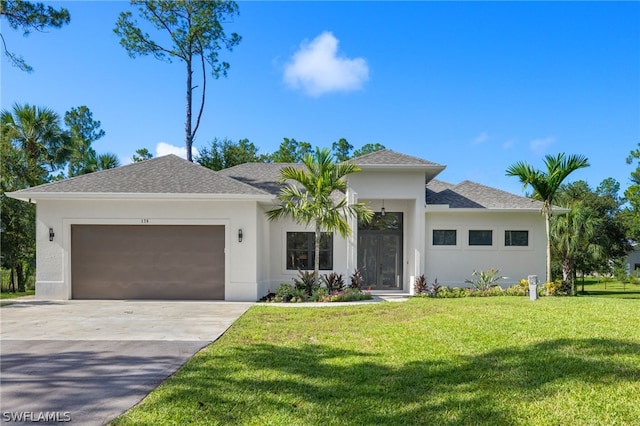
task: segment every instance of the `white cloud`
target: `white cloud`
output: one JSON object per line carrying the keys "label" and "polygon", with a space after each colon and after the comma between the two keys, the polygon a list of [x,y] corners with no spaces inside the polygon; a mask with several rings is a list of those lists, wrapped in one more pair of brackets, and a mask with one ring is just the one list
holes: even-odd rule
{"label": "white cloud", "polygon": [[472,141],[473,144],[481,144],[485,142],[489,139],[489,136],[487,132],[485,131],[483,132],[475,138]]}
{"label": "white cloud", "polygon": [[540,155],[546,153],[546,149],[555,142],[556,138],[552,136],[547,136],[549,137],[535,139],[530,142],[530,148],[533,153]]}
{"label": "white cloud", "polygon": [[338,39],[330,32],[325,31],[310,42],[303,42],[298,50],[293,56],[290,62],[285,67],[284,80],[291,88],[300,89],[312,96],[319,96],[326,93],[344,91],[352,91],[361,89],[364,82],[368,80],[369,70],[366,60],[362,58],[356,58],[352,59],[338,55]]}
{"label": "white cloud", "polygon": [[[158,157],[165,156],[171,154],[173,154],[185,159],[187,158],[186,151],[186,147],[182,146],[182,147],[172,145],[165,142],[159,142],[156,146],[156,152],[155,156]],[[194,146],[192,149],[192,153],[194,157],[198,155],[198,151]]]}

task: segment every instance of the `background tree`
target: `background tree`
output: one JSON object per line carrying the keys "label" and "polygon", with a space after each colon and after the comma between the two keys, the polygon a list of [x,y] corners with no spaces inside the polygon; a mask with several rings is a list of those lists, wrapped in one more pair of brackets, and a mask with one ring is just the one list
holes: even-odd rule
{"label": "background tree", "polygon": [[242,164],[250,162],[267,162],[269,158],[267,155],[259,154],[259,148],[257,147],[247,139],[243,139],[236,143],[226,138],[220,141],[216,138],[211,143],[210,147],[206,147],[201,150],[196,160],[200,165],[216,171]]}
{"label": "background tree", "polygon": [[345,138],[341,138],[332,144],[332,150],[338,162],[345,161],[351,158],[351,151],[353,147]]}
{"label": "background tree", "polygon": [[112,169],[120,166],[121,163],[117,155],[113,153],[103,153],[96,156],[95,171],[99,171],[103,170]]}
{"label": "background tree", "polygon": [[279,146],[278,150],[273,153],[269,156],[269,161],[276,163],[300,163],[305,156],[313,152],[311,144],[303,141],[298,142],[296,139],[283,138],[283,142]]}
{"label": "background tree", "polygon": [[94,120],[92,113],[87,106],[75,107],[65,113],[64,121],[68,128],[70,140],[70,148],[68,170],[68,175],[70,177],[88,173],[98,170],[98,156],[92,145],[93,142],[103,137],[106,133],[100,128],[101,124],[100,121]]}
{"label": "background tree", "polygon": [[147,148],[141,148],[137,150],[136,150],[132,157],[132,162],[137,163],[135,162],[140,162],[153,158],[153,156],[149,151]]}
{"label": "background tree", "polygon": [[590,166],[589,165],[587,158],[580,155],[572,155],[568,157],[563,153],[554,156],[546,154],[544,162],[547,171],[537,170],[527,163],[522,161],[515,163],[506,170],[506,176],[518,177],[520,181],[524,185],[525,189],[530,185],[533,189],[533,197],[543,202],[542,213],[545,219],[546,239],[546,278],[547,282],[552,281],[551,272],[551,250],[550,227],[550,220],[552,213],[554,198],[560,186],[569,174],[578,169]]}
{"label": "background tree", "polygon": [[50,174],[64,167],[67,161],[69,152],[69,139],[67,134],[61,127],[59,114],[45,107],[38,107],[26,104],[22,105],[15,104],[11,111],[3,110],[0,116],[1,132],[7,143],[18,149],[22,150],[22,154],[16,160],[22,162],[26,174],[23,183],[26,187],[35,186],[47,182]]}
{"label": "background tree", "polygon": [[[630,247],[627,237],[627,224],[624,218],[624,212],[623,208],[625,200],[618,195],[620,191],[620,185],[615,179],[606,178],[597,186],[595,190],[590,187],[587,182],[581,180],[561,185],[556,196],[557,204],[571,209],[577,202],[589,209],[598,220],[597,229],[590,241],[600,247],[600,256],[595,258],[586,252],[578,253],[576,260],[576,269],[584,274],[595,272],[610,272],[610,260],[625,257]],[[552,232],[554,224],[552,221]]]}
{"label": "background tree", "polygon": [[[0,0],[0,17],[4,18],[12,30],[21,30],[24,36],[28,36],[33,31],[43,32],[46,28],[59,28],[70,22],[70,16],[68,10],[65,8],[56,9],[50,6],[45,6],[42,2],[34,3],[22,0]],[[0,40],[2,41],[4,53],[12,64],[22,70],[28,72],[33,71],[32,67],[28,65],[22,57],[8,50],[4,37],[0,32]]]}
{"label": "background tree", "polygon": [[353,153],[353,158],[354,158],[367,154],[375,152],[386,149],[384,145],[377,143],[373,144],[367,144],[363,145],[360,149],[355,150]]}
{"label": "background tree", "polygon": [[272,221],[282,218],[292,218],[296,223],[308,226],[313,225],[315,230],[314,249],[314,276],[317,284],[319,279],[320,241],[322,232],[338,232],[344,239],[352,233],[347,218],[356,217],[363,221],[367,222],[373,217],[373,212],[363,203],[348,204],[345,194],[347,189],[346,176],[361,170],[352,163],[348,162],[335,163],[330,150],[317,148],[314,154],[306,154],[302,160],[304,168],[300,169],[292,166],[282,168],[280,182],[284,185],[279,193],[277,207],[266,212],[268,219]]}
{"label": "background tree", "polygon": [[[223,47],[231,51],[242,39],[237,33],[226,35],[221,23],[232,18],[239,13],[237,4],[231,1],[171,0],[132,0],[131,4],[138,7],[138,15],[170,39],[170,45],[162,45],[153,40],[149,34],[142,30],[129,11],[120,13],[114,32],[121,37],[120,43],[127,51],[132,58],[141,55],[151,55],[160,60],[178,59],[184,62],[186,69],[186,102],[185,143],[188,161],[193,161],[192,152],[193,141],[198,130],[205,103],[208,65],[214,78],[227,75],[229,64],[219,59],[219,52]],[[194,125],[192,117],[193,91],[195,87],[193,83],[194,66],[201,68],[202,88],[200,104]]]}
{"label": "background tree", "polygon": [[630,179],[631,185],[626,189],[624,194],[626,199],[628,202],[628,207],[624,210],[623,215],[627,224],[628,231],[627,236],[630,239],[636,242],[640,242],[640,143],[638,143],[638,148],[631,151],[629,155],[626,159],[627,164],[632,164],[636,160],[636,168],[631,173]]}
{"label": "background tree", "polygon": [[586,206],[581,202],[575,202],[568,213],[552,218],[551,233],[552,247],[561,264],[563,281],[571,284],[572,294],[576,295],[576,276],[577,268],[588,266],[590,258],[597,260],[601,259],[604,255],[603,247],[597,241],[597,236],[602,226],[602,220],[598,215],[596,211]]}

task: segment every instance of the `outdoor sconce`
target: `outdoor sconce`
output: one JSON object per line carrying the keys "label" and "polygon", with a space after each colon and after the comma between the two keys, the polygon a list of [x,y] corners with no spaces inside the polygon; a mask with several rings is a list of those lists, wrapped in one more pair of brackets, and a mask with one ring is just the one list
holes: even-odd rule
{"label": "outdoor sconce", "polygon": [[384,205],[384,198],[382,201],[381,215],[383,218],[386,214],[385,208]]}
{"label": "outdoor sconce", "polygon": [[239,229],[238,232],[238,242],[242,242],[243,240],[243,233],[242,229]]}
{"label": "outdoor sconce", "polygon": [[49,228],[49,241],[53,241],[55,235],[54,232],[53,228]]}

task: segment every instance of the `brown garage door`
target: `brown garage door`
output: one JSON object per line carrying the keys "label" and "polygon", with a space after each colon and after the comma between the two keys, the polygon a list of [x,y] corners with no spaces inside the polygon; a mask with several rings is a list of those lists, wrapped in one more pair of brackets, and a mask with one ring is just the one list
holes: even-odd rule
{"label": "brown garage door", "polygon": [[224,258],[224,226],[109,225],[71,225],[71,252],[72,298],[77,299],[177,299],[224,300],[225,263]]}

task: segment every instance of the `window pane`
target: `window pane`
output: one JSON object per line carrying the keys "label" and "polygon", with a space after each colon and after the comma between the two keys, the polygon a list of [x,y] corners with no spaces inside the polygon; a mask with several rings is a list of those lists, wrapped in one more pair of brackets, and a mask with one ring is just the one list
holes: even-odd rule
{"label": "window pane", "polygon": [[367,230],[390,231],[397,231],[403,228],[403,212],[386,212],[384,216],[379,212],[376,212],[370,222],[358,222],[358,230]]}
{"label": "window pane", "polygon": [[[288,232],[286,237],[287,243],[287,247],[286,252],[287,256],[286,265],[287,270],[313,270],[314,266],[315,252],[314,248],[315,234],[312,232]],[[322,233],[320,244],[320,270],[333,270],[333,235],[330,233]]]}
{"label": "window pane", "polygon": [[505,246],[528,246],[528,231],[514,231],[506,230],[505,233]]}
{"label": "window pane", "polygon": [[457,236],[456,230],[433,230],[433,245],[456,245],[456,234]]}
{"label": "window pane", "polygon": [[469,230],[469,246],[492,246],[492,230]]}

